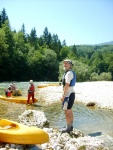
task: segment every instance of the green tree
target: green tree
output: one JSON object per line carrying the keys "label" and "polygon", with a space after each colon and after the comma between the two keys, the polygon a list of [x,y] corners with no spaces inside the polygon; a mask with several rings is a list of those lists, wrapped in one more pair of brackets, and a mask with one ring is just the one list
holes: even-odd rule
{"label": "green tree", "polygon": [[7,16],[5,8],[4,7],[0,15],[0,28],[2,27],[2,23],[3,25],[7,19],[8,21],[8,16]]}
{"label": "green tree", "polygon": [[44,41],[42,36],[41,35],[39,39],[38,37],[38,43],[39,47],[42,47],[44,45]]}
{"label": "green tree", "polygon": [[101,73],[99,78],[101,78],[98,80],[111,81],[112,79],[112,75],[109,71],[108,73],[103,72]]}
{"label": "green tree", "polygon": [[66,45],[66,40],[63,40],[62,45],[64,48]]}
{"label": "green tree", "polygon": [[4,80],[7,76],[7,68],[9,57],[8,48],[8,44],[6,43],[6,39],[5,32],[1,27],[0,30],[0,40],[1,38],[0,43],[0,81]]}
{"label": "green tree", "polygon": [[57,58],[57,54],[52,50],[48,49],[44,49],[44,56],[45,60],[44,58],[45,62],[44,60],[45,64],[45,68],[44,66],[45,70],[45,73],[43,74],[47,74],[46,75],[45,79],[51,81],[51,80],[58,81],[58,74],[59,64]]}
{"label": "green tree", "polygon": [[61,60],[65,59],[67,56],[68,58],[69,50],[68,46],[64,46],[64,48],[63,46],[60,52],[60,56]]}
{"label": "green tree", "polygon": [[36,29],[34,27],[31,31],[30,35],[28,35],[28,40],[32,47],[35,47],[33,48],[38,49],[37,36]]}
{"label": "green tree", "polygon": [[111,72],[112,76],[112,82],[113,80],[113,60],[112,60],[109,65],[108,71]]}
{"label": "green tree", "polygon": [[76,56],[77,54],[77,50],[75,45],[74,44],[71,48],[71,50]]}
{"label": "green tree", "polygon": [[21,28],[21,31],[23,34],[25,44],[27,41],[27,39],[25,27],[24,22]]}
{"label": "green tree", "polygon": [[[9,22],[7,19],[3,25],[2,24],[1,32],[4,37],[3,36],[3,41],[1,42],[4,42],[4,47],[2,44],[1,49],[2,50],[0,51],[5,52],[5,58],[6,58],[5,60],[3,59],[4,57],[3,55],[2,58],[1,70],[4,70],[1,75],[3,77],[2,79],[8,80],[12,78],[13,76],[13,72],[11,72],[12,68],[12,63],[13,65],[12,60],[14,52],[14,44],[13,33],[12,33],[10,28],[9,26]],[[8,71],[8,76],[7,74]]]}
{"label": "green tree", "polygon": [[29,51],[28,55],[27,56],[27,63],[29,70],[28,69],[29,75],[28,74],[29,78],[31,78],[35,80],[40,81],[44,80],[43,68],[44,62],[44,57],[39,51],[35,51],[31,48]]}
{"label": "green tree", "polygon": [[19,32],[13,34],[14,42],[15,43],[14,48],[16,52],[21,53],[23,54],[21,55],[25,55],[29,52],[28,51],[27,45],[25,41],[25,37],[23,32],[19,31]]}
{"label": "green tree", "polygon": [[90,80],[93,81],[99,81],[99,77],[98,73],[94,72],[92,73],[91,74]]}
{"label": "green tree", "polygon": [[53,51],[54,50],[58,57],[59,57],[59,55],[61,48],[61,43],[59,39],[57,34],[53,34],[50,47]]}
{"label": "green tree", "polygon": [[0,13],[0,29],[2,26],[2,17]]}
{"label": "green tree", "polygon": [[46,29],[44,29],[42,38],[45,45],[48,45],[46,46],[50,47],[52,41],[51,32],[50,34],[47,27],[44,28]]}

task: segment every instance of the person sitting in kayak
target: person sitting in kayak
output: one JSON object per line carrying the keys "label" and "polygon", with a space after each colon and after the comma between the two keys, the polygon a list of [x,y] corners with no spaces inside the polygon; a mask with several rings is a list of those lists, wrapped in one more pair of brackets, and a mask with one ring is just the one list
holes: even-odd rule
{"label": "person sitting in kayak", "polygon": [[9,85],[8,89],[5,90],[5,93],[6,97],[11,97],[12,90],[10,86]]}
{"label": "person sitting in kayak", "polygon": [[13,83],[10,85],[12,90],[12,95],[15,96],[21,96],[22,95],[20,91],[20,89],[19,91],[14,83]]}
{"label": "person sitting in kayak", "polygon": [[29,101],[32,96],[32,103],[34,103],[35,102],[34,95],[35,88],[33,82],[33,80],[30,80],[29,83],[30,84],[28,88],[28,95],[27,104],[29,104]]}
{"label": "person sitting in kayak", "polygon": [[10,85],[12,90],[13,91],[17,89],[15,84],[13,83]]}

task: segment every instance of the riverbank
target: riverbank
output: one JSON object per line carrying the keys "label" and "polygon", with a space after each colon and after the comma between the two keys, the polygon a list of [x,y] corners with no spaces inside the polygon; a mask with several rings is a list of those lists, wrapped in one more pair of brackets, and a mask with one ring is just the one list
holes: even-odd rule
{"label": "riverbank", "polygon": [[49,137],[49,142],[41,144],[35,145],[29,145],[14,144],[4,143],[0,143],[0,150],[14,150],[12,149],[21,150],[79,150],[77,149],[81,150],[85,149],[90,150],[112,150],[113,142],[113,138],[101,132],[91,133],[85,136],[83,132],[75,128],[69,133],[61,133],[59,129],[57,128],[48,128],[47,125],[49,125],[49,122],[46,117],[44,113],[45,112],[33,110],[28,109],[30,110],[25,110],[23,114],[21,114],[18,118],[20,123],[21,123],[30,127],[31,126],[35,126],[39,128],[41,128],[46,132],[48,133]]}
{"label": "riverbank", "polygon": [[[113,82],[111,81],[96,81],[94,82],[86,82],[76,83],[75,87],[76,99],[75,97],[76,102],[81,102],[85,104],[85,105],[92,104],[93,104],[98,107],[101,108],[113,109]],[[49,103],[53,103],[59,101],[62,95],[63,90],[62,86],[47,86],[49,87],[39,88],[38,87],[37,97],[42,101],[44,101],[49,104]]]}

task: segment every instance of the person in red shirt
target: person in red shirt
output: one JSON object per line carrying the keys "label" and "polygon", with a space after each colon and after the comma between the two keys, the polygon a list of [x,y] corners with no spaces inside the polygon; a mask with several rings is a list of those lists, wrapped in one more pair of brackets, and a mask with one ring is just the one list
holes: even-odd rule
{"label": "person in red shirt", "polygon": [[5,90],[5,93],[6,97],[11,97],[11,95],[12,91],[10,86],[9,85],[8,89]]}
{"label": "person in red shirt", "polygon": [[33,80],[30,80],[29,83],[30,84],[28,88],[28,95],[27,104],[29,104],[29,101],[32,96],[32,103],[34,103],[35,102],[34,95],[35,88],[33,82]]}

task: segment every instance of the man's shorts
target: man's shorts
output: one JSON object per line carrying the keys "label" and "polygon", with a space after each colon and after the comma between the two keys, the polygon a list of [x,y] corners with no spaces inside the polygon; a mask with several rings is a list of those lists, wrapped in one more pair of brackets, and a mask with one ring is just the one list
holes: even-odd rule
{"label": "man's shorts", "polygon": [[62,109],[66,100],[67,104],[68,103],[67,109],[71,109],[74,103],[75,97],[75,93],[71,93],[69,97],[65,97],[65,98],[62,104]]}

